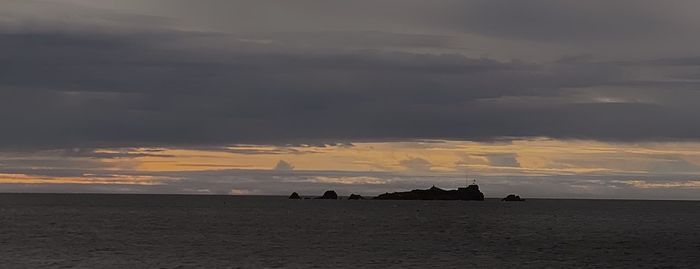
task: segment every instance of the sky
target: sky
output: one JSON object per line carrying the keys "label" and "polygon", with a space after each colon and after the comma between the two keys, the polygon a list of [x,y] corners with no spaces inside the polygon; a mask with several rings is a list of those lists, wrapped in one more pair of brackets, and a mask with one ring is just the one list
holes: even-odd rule
{"label": "sky", "polygon": [[257,0],[149,0],[1,0],[0,13],[0,192],[74,192],[287,195],[295,190],[303,195],[318,195],[331,188],[342,194],[374,195],[390,191],[431,187],[455,188],[465,184],[465,177],[476,178],[488,198],[515,193],[525,197],[560,198],[700,199],[700,31],[699,2],[692,0],[539,0],[517,1],[495,0],[309,0],[287,1]]}

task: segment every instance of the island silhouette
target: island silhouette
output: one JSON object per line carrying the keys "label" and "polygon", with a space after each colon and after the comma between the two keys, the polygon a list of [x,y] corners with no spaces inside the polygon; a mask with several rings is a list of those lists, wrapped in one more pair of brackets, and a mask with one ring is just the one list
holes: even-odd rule
{"label": "island silhouette", "polygon": [[[375,200],[465,200],[484,201],[484,194],[479,190],[479,186],[476,184],[472,184],[465,187],[459,188],[455,190],[447,190],[439,188],[433,185],[430,189],[415,189],[410,191],[387,193],[382,194],[373,198]],[[313,199],[338,199],[338,197],[334,190],[328,190],[321,196]],[[365,198],[359,195],[353,194],[347,199],[352,200],[360,200]],[[289,199],[300,199],[301,197],[295,192],[290,195]]]}
{"label": "island silhouette", "polygon": [[484,194],[479,189],[479,185],[473,184],[463,188],[459,188],[456,190],[446,190],[433,186],[431,188],[423,190],[419,189],[406,192],[398,192],[382,194],[372,199],[381,200],[469,200],[484,201]]}

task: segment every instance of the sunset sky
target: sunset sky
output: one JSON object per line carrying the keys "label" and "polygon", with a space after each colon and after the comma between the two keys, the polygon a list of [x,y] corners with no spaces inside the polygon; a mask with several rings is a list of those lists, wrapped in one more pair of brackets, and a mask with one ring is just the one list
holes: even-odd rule
{"label": "sunset sky", "polygon": [[305,195],[318,195],[330,188],[342,195],[357,193],[370,196],[389,191],[431,187],[455,188],[465,184],[465,177],[475,178],[488,198],[515,193],[527,197],[655,199],[700,199],[700,15],[700,2],[693,0],[630,0],[608,1],[541,0],[521,1],[491,0],[300,0],[294,1],[232,0],[2,0],[0,10],[0,192],[78,192],[289,195],[293,190]]}

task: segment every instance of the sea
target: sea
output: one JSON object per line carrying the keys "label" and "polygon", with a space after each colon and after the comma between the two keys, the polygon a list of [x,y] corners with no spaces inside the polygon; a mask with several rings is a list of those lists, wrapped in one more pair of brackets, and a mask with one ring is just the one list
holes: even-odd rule
{"label": "sea", "polygon": [[0,194],[0,268],[700,268],[700,201],[573,200],[529,199],[524,202],[502,202],[497,199],[482,201],[289,200],[285,197],[265,196],[123,195],[92,194]]}

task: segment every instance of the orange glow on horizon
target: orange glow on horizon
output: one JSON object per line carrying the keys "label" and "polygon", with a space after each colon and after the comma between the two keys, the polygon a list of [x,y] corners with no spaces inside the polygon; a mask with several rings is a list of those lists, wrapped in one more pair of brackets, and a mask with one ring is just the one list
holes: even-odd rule
{"label": "orange glow on horizon", "polygon": [[[296,170],[317,171],[373,171],[403,173],[474,173],[516,175],[528,174],[535,175],[565,175],[595,173],[650,173],[671,156],[679,161],[700,165],[700,143],[692,143],[683,145],[650,143],[646,144],[619,144],[591,141],[541,139],[517,140],[506,143],[490,143],[432,140],[426,141],[355,143],[351,146],[305,146],[287,147],[248,145],[238,145],[216,150],[162,149],[162,155],[144,156],[131,159],[105,159],[101,161],[113,167],[127,167],[132,164],[134,171],[149,172],[222,170],[233,169],[271,170],[280,159],[293,164]],[[148,149],[136,149],[137,153]]]}
{"label": "orange glow on horizon", "polygon": [[161,177],[137,175],[136,176],[128,175],[101,176],[86,175],[83,177],[57,177],[35,176],[23,174],[8,174],[0,173],[0,184],[87,184],[110,185],[117,185],[121,184],[128,185],[159,185],[164,184],[165,178]]}
{"label": "orange glow on horizon", "polygon": [[[433,140],[394,142],[364,142],[351,145],[300,146],[236,145],[209,150],[166,148],[135,148],[101,149],[95,151],[97,157],[67,157],[48,152],[48,160],[71,158],[71,162],[83,164],[100,173],[71,177],[26,175],[22,174],[0,173],[0,183],[27,184],[128,184],[151,185],[165,184],[173,178],[153,176],[159,173],[231,170],[272,170],[282,160],[291,165],[282,168],[301,171],[384,172],[400,175],[419,176],[454,176],[468,174],[474,176],[484,175],[509,177],[529,176],[614,175],[636,176],[652,174],[694,176],[700,171],[700,143],[651,143],[623,144],[576,140],[559,140],[539,138],[492,143]],[[383,179],[368,177],[316,177],[315,182],[383,184]],[[23,169],[59,169],[72,167],[50,166],[28,166]],[[630,185],[639,187],[650,186],[638,182]],[[692,182],[679,187],[692,187]],[[28,158],[37,158],[33,155]]]}

